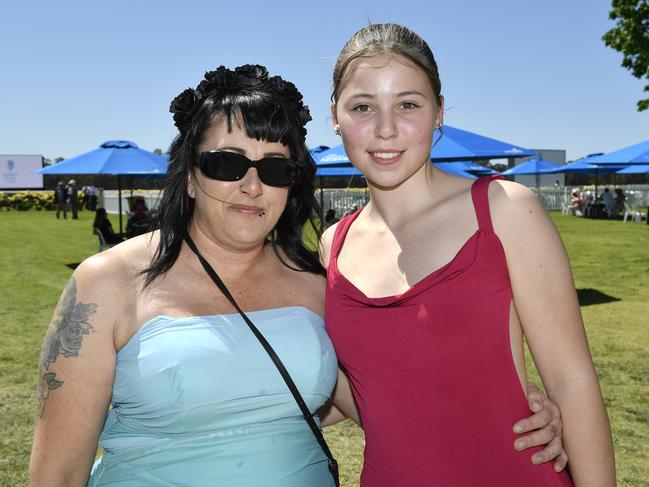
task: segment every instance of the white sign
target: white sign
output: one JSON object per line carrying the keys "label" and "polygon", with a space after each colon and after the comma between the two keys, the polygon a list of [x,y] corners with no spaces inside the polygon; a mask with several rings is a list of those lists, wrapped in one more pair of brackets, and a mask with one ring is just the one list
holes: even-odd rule
{"label": "white sign", "polygon": [[0,155],[0,190],[7,189],[43,189],[43,176],[40,174],[34,174],[34,172],[42,168],[42,155]]}

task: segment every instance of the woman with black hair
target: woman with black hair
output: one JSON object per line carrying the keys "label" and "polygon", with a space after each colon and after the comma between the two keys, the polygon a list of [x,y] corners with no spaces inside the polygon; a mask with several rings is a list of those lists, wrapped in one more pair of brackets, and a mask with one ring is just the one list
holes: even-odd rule
{"label": "woman with black hair", "polygon": [[100,207],[96,210],[95,217],[93,221],[93,232],[98,235],[103,242],[108,245],[115,245],[123,241],[119,235],[115,234],[110,221],[107,216],[107,213],[105,209]]}
{"label": "woman with black hair", "polygon": [[[165,191],[159,206],[156,231],[133,239],[85,261],[76,269],[61,298],[45,340],[40,365],[40,417],[36,425],[30,470],[32,485],[80,485],[307,486],[334,486],[326,455],[304,418],[315,414],[331,395],[338,377],[334,404],[352,418],[356,414],[346,380],[338,371],[336,358],[323,324],[324,268],[302,243],[302,227],[317,211],[313,182],[316,169],[305,145],[305,124],[311,118],[296,87],[278,77],[269,77],[265,67],[248,65],[231,70],[222,67],[207,73],[197,89],[187,89],[172,102],[171,109],[180,132],[173,144]],[[309,410],[303,415],[282,376],[232,303],[216,285],[219,275],[237,302],[282,360]],[[98,441],[104,452],[91,469]]]}

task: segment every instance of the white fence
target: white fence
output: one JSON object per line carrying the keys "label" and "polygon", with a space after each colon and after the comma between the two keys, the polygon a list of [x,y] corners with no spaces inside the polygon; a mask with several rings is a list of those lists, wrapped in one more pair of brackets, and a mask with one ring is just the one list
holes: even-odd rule
{"label": "white fence", "polygon": [[320,188],[316,190],[315,196],[317,200],[321,205],[323,213],[330,209],[334,209],[338,218],[355,209],[364,207],[369,200],[369,190],[366,188],[349,188],[347,189],[324,189],[321,194]]}
{"label": "white fence", "polygon": [[[118,214],[119,204],[118,191],[114,190],[105,190],[99,192],[98,199],[98,207],[104,207],[108,213],[114,214]],[[155,208],[162,193],[162,191],[154,190],[141,190],[132,192],[132,196],[144,199],[148,208],[151,209]],[[123,213],[127,214],[129,211],[129,198],[131,198],[131,190],[122,191],[122,205]]]}
{"label": "white fence", "polygon": [[[351,189],[324,189],[322,199],[320,199],[320,190],[316,190],[316,198],[321,201],[324,212],[333,208],[338,218],[353,209],[363,207],[369,200],[369,190],[362,188],[355,188]],[[595,186],[575,187],[540,187],[537,191],[535,187],[530,188],[537,193],[545,209],[549,211],[560,211],[564,202],[571,202],[571,195],[574,189],[578,189],[583,192],[590,191],[594,194]],[[642,208],[649,206],[649,185],[624,185],[608,186],[600,185],[597,192],[601,194],[605,187],[622,189],[627,197],[626,201],[632,209]]]}
{"label": "white fence", "polygon": [[[354,209],[363,207],[369,200],[369,190],[365,188],[348,188],[346,189],[324,189],[321,196],[320,188],[316,190],[315,196],[325,212],[330,209],[335,209],[337,218]],[[595,189],[593,185],[582,187],[571,186],[561,187],[550,187],[532,188],[538,195],[545,209],[549,211],[558,211],[562,209],[562,204],[570,202],[572,191],[578,189],[583,192],[591,191],[593,194]],[[633,209],[649,207],[649,185],[600,185],[597,192],[601,194],[605,187],[622,189],[626,195],[629,206]],[[99,200],[99,205],[105,207],[108,213],[118,213],[118,198],[117,191],[104,191]],[[155,208],[162,191],[152,190],[134,192],[133,196],[143,197],[149,209]],[[130,191],[122,191],[122,202],[124,213],[128,212],[128,199],[131,195]]]}
{"label": "white fence", "polygon": [[[561,210],[564,203],[570,204],[572,192],[576,189],[583,193],[590,193],[594,195],[595,187],[592,185],[588,186],[544,187],[537,189],[533,187],[531,189],[536,192],[544,207],[547,211],[557,210]],[[607,186],[612,191],[615,187],[623,190],[626,196],[626,201],[631,209],[636,209],[649,206],[649,185],[599,185],[597,190],[600,195]]]}

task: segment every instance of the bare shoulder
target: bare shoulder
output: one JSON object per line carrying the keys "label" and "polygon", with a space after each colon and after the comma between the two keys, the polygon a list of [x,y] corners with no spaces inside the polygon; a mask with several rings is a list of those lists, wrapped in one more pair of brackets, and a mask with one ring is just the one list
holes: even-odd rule
{"label": "bare shoulder", "polygon": [[300,282],[303,287],[304,292],[305,292],[320,299],[324,294],[326,282],[326,277],[323,275],[317,274],[310,272],[300,272],[296,273],[296,277]]}
{"label": "bare shoulder", "polygon": [[288,266],[283,263],[290,262],[282,250],[278,248],[281,264],[277,272],[277,268],[266,278],[268,283],[272,284],[273,291],[267,295],[274,294],[278,302],[282,302],[286,305],[297,305],[305,307],[322,316],[324,313],[324,298],[326,279],[324,275],[311,272],[305,270],[301,270],[294,264]]}
{"label": "bare shoulder", "polygon": [[435,192],[441,200],[449,200],[449,201],[458,196],[463,197],[468,193],[470,194],[475,179],[450,174],[436,168],[434,170]]}
{"label": "bare shoulder", "polygon": [[[324,288],[326,280],[324,275],[311,272],[301,269],[294,263],[289,266],[283,265],[282,269],[285,278],[289,279],[299,287],[308,293],[313,292],[315,290],[324,292]],[[279,249],[281,260],[285,262],[291,262],[286,255],[281,249]]]}
{"label": "bare shoulder", "polygon": [[451,194],[464,192],[469,191],[469,193],[471,189],[475,180],[467,177],[459,176],[451,174],[444,173],[440,171],[441,176],[438,176],[439,179],[443,178],[443,182],[444,186],[448,187]]}
{"label": "bare shoulder", "polygon": [[523,203],[526,201],[530,203],[539,201],[535,193],[529,188],[521,184],[511,181],[498,179],[493,181],[489,186],[489,199],[491,205],[506,205],[506,202],[512,202]]}
{"label": "bare shoulder", "polygon": [[157,242],[157,235],[153,232],[129,240],[107,250],[94,255],[83,261],[75,270],[73,277],[76,282],[78,295],[85,299],[92,298],[94,303],[100,301],[112,305],[127,304],[123,302],[129,296],[134,296],[140,273],[150,261]]}
{"label": "bare shoulder", "polygon": [[325,269],[328,265],[330,257],[330,253],[333,240],[339,221],[325,230],[321,238],[320,243],[319,249],[320,255],[320,260]]}
{"label": "bare shoulder", "polygon": [[302,303],[306,307],[310,309],[321,316],[324,316],[324,301],[326,281],[325,276],[308,272],[300,272],[298,278],[300,282],[300,286],[296,297],[298,302]]}
{"label": "bare shoulder", "polygon": [[489,206],[494,228],[497,234],[503,239],[505,244],[509,241],[524,241],[528,242],[532,240],[539,242],[549,239],[557,239],[557,234],[553,224],[535,192],[521,184],[504,180],[495,180],[489,187]]}
{"label": "bare shoulder", "polygon": [[532,190],[525,186],[515,182],[503,180],[495,180],[490,184],[488,193],[490,210],[493,220],[506,218],[511,219],[517,219],[522,217],[527,220],[531,214],[541,215],[545,217],[546,213],[537,196]]}

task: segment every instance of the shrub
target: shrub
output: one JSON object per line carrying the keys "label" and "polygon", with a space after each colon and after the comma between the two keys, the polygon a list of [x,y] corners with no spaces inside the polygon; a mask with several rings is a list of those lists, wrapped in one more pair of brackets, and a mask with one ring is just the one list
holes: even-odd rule
{"label": "shrub", "polygon": [[53,210],[56,206],[53,193],[49,192],[35,191],[37,192],[27,191],[20,191],[22,192],[10,193],[0,193],[0,209],[9,210],[13,209],[19,211],[26,211],[32,209],[39,211],[44,210]]}

